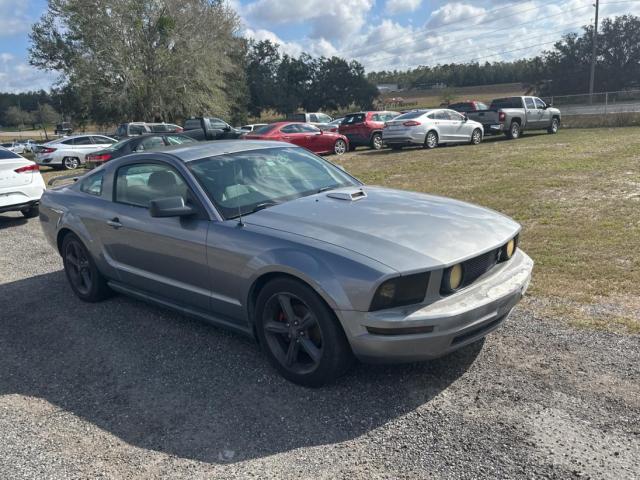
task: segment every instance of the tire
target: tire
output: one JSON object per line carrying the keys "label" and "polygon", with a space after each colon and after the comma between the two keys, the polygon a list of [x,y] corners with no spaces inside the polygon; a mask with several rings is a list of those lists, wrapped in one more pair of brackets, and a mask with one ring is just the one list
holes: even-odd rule
{"label": "tire", "polygon": [[334,144],[334,153],[337,155],[343,155],[348,149],[347,143],[343,140],[342,139],[338,139]]}
{"label": "tire", "polygon": [[472,133],[470,143],[473,145],[479,145],[482,141],[482,133],[480,129],[475,129]]}
{"label": "tire", "polygon": [[35,205],[35,206],[21,210],[22,215],[26,218],[31,219],[29,218],[34,218],[39,216],[39,206]]}
{"label": "tire", "polygon": [[92,257],[82,242],[75,234],[69,233],[64,238],[61,249],[65,273],[72,289],[77,296],[82,300],[86,302],[97,302],[105,299],[112,295],[112,291],[108,286],[105,279],[99,271]]}
{"label": "tire", "polygon": [[431,149],[435,148],[439,145],[438,144],[439,141],[437,132],[436,132],[432,130],[427,133],[425,137],[424,148]]}
{"label": "tire", "polygon": [[371,142],[371,148],[375,150],[380,150],[383,148],[383,144],[382,137],[381,133],[375,133],[372,135]]}
{"label": "tire", "polygon": [[76,157],[64,157],[62,161],[62,165],[64,169],[68,170],[72,170],[76,169],[80,166],[80,162],[78,158]]}
{"label": "tire", "polygon": [[556,134],[559,128],[559,123],[560,125],[559,119],[556,117],[555,116],[552,120],[550,127],[546,130],[550,134]]}
{"label": "tire", "polygon": [[521,135],[521,127],[519,122],[515,121],[514,121],[510,124],[509,131],[505,133],[509,139],[516,139],[520,137]]}
{"label": "tire", "polygon": [[318,387],[333,381],[346,372],[353,363],[353,355],[345,335],[334,314],[316,292],[301,282],[287,278],[278,278],[266,284],[260,292],[257,299],[255,320],[258,339],[270,362],[281,375],[293,383],[309,387]]}

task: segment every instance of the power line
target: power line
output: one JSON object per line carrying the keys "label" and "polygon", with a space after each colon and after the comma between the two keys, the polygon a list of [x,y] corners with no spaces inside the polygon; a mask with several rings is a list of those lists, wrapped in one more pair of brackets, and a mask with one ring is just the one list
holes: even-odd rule
{"label": "power line", "polygon": [[[477,23],[473,25],[474,27],[480,25],[522,14],[530,11],[540,9],[541,7],[557,3],[557,1],[553,0],[536,6],[507,15],[499,17],[493,17]],[[414,34],[419,34],[420,32],[431,33],[439,30],[448,26],[464,22],[468,22],[472,17],[465,17],[465,18],[441,24],[433,28],[426,26],[411,33]],[[516,4],[510,4],[509,6],[497,8],[484,12],[485,15],[499,11],[505,10],[518,5]],[[388,39],[376,42],[370,42],[367,46],[372,46],[384,44],[388,42]],[[359,47],[353,47],[348,49],[340,50],[341,55],[347,52],[357,51]],[[459,30],[455,30],[451,33],[467,30],[466,28]],[[589,6],[587,4],[583,7],[576,7],[579,8],[584,8]]]}
{"label": "power line", "polygon": [[[519,24],[503,27],[487,32],[483,32],[483,37],[486,37],[498,32],[519,27],[520,26],[533,24],[537,22],[565,14],[580,9],[589,8],[589,4],[584,6],[575,8],[552,15],[544,17],[534,20],[530,22],[523,22]],[[398,56],[398,54],[391,54],[380,57],[377,57],[374,64],[378,64],[381,60],[392,59]],[[453,40],[433,46],[439,48],[444,46],[456,43],[460,43],[460,39]],[[398,43],[394,44],[394,48],[398,46]]]}
{"label": "power line", "polygon": [[[497,52],[491,54],[470,58],[463,61],[463,63],[493,57],[499,55],[522,50],[533,47],[557,42],[559,40],[556,39],[544,42],[539,44],[531,45],[517,49]],[[530,40],[545,37],[559,33],[566,33],[573,30],[578,27],[572,26],[574,27],[566,27],[560,30],[552,32],[546,32],[543,34],[530,37],[520,37],[525,40]],[[449,55],[449,54],[429,59],[430,62],[436,62],[440,60],[448,60],[467,56],[468,54]],[[373,65],[375,65],[379,62],[374,62]],[[404,64],[403,66],[408,64]]]}
{"label": "power line", "polygon": [[[533,23],[584,8],[591,7],[591,5],[586,5],[582,7],[577,7],[561,12],[557,14],[551,15],[534,20],[529,23]],[[371,65],[377,65],[382,61],[396,58],[402,54],[393,54],[376,58],[375,61],[364,65],[371,69]],[[602,6],[607,5],[633,3],[640,3],[640,0],[622,0],[620,1],[612,1],[599,4]],[[518,25],[506,27],[487,32],[482,35],[489,35],[496,32],[511,28],[515,28],[524,24],[518,24]],[[441,59],[456,58],[465,55],[459,55],[452,57],[448,55],[429,59],[429,62],[433,62]],[[488,58],[499,54],[488,55],[467,60],[467,61],[471,61],[483,58]],[[460,39],[452,42],[447,42],[443,44],[436,45],[435,47],[441,47],[448,44],[455,43],[459,43]],[[549,35],[557,32],[545,32],[545,35]],[[406,66],[410,66],[410,64],[401,64],[400,67]],[[573,28],[578,29],[583,25],[578,25]],[[557,40],[544,43],[555,43]],[[398,44],[394,44],[395,47]],[[397,68],[398,66],[393,67]]]}

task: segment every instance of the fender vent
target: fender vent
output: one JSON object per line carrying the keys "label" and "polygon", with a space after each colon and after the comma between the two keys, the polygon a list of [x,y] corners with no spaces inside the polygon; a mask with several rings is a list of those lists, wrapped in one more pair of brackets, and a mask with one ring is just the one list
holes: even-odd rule
{"label": "fender vent", "polygon": [[351,201],[356,201],[364,198],[368,195],[361,189],[357,190],[344,192],[332,192],[327,194],[327,198],[328,197],[340,200]]}

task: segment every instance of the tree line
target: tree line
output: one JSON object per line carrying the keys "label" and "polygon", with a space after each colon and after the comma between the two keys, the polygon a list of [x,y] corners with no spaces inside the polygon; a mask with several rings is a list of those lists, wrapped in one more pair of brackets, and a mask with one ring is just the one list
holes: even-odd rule
{"label": "tree line", "polygon": [[[564,35],[551,49],[533,58],[506,62],[485,62],[455,63],[432,66],[422,66],[405,71],[390,71],[370,72],[367,78],[376,83],[397,83],[403,88],[423,88],[438,84],[450,86],[469,86],[519,82],[539,87],[539,93],[549,95],[588,93],[589,73],[593,43],[593,25],[582,27],[582,32]],[[640,87],[640,17],[629,15],[603,19],[599,29],[597,41],[595,91],[611,91]]]}

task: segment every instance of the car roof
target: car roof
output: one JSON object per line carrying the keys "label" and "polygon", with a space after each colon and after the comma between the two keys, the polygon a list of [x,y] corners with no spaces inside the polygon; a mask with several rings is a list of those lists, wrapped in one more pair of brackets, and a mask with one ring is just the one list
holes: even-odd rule
{"label": "car roof", "polygon": [[277,141],[255,140],[216,140],[214,141],[193,143],[181,145],[171,146],[163,149],[162,153],[168,153],[185,162],[188,162],[214,156],[279,147],[293,147],[290,143]]}

